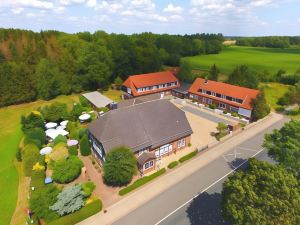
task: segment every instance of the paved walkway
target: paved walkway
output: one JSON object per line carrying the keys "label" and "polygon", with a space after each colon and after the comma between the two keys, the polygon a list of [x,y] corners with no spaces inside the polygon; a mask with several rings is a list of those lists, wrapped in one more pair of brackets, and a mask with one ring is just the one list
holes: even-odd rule
{"label": "paved walkway", "polygon": [[153,198],[164,191],[170,188],[174,185],[224,154],[231,150],[233,146],[236,146],[277,122],[283,118],[281,115],[273,113],[270,116],[259,123],[236,135],[222,143],[208,150],[203,152],[196,158],[184,164],[177,169],[170,171],[165,175],[156,179],[156,180],[126,196],[121,200],[115,204],[105,209],[106,213],[103,211],[81,222],[80,225],[101,225],[99,224],[109,225],[121,218]]}

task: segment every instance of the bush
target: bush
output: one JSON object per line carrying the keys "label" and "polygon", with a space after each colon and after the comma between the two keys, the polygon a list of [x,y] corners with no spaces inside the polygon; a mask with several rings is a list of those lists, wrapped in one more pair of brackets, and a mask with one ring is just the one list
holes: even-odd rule
{"label": "bush", "polygon": [[87,135],[85,135],[81,138],[80,143],[80,151],[82,156],[87,156],[91,154],[90,142],[89,141]]}
{"label": "bush", "polygon": [[178,165],[178,161],[174,161],[170,163],[169,162],[168,168],[171,169],[177,166]]}
{"label": "bush", "polygon": [[44,170],[38,170],[36,171],[32,171],[31,176],[30,185],[31,187],[40,188],[45,186],[45,179],[46,175]]}
{"label": "bush", "polygon": [[87,129],[85,128],[80,128],[78,131],[79,136],[80,140],[83,136],[87,135]]}
{"label": "bush", "polygon": [[58,135],[53,141],[53,144],[54,146],[60,143],[67,143],[67,138],[66,137],[62,135]]}
{"label": "bush", "polygon": [[69,134],[69,138],[72,139],[79,140],[79,135],[77,129],[75,129],[71,130],[71,132]]}
{"label": "bush", "polygon": [[82,186],[82,190],[84,194],[84,197],[90,197],[96,186],[93,182],[88,182],[84,183],[80,186]]}
{"label": "bush", "polygon": [[57,122],[61,120],[67,119],[68,117],[67,105],[64,103],[55,102],[50,105],[48,105],[40,109],[41,113],[42,113],[44,118],[46,121]]}
{"label": "bush", "polygon": [[39,148],[36,145],[32,144],[27,144],[22,151],[22,158],[23,168],[25,175],[26,176],[30,176],[32,171],[33,166],[38,162],[44,161],[43,160],[43,156],[41,156],[39,152]]}
{"label": "bush", "polygon": [[184,156],[179,159],[179,162],[182,163],[194,157],[198,154],[198,151],[196,150]]}
{"label": "bush", "polygon": [[83,111],[84,113],[85,108],[83,107],[79,104],[74,104],[74,105],[70,113],[70,118],[73,122],[74,121],[78,120],[78,118],[82,113]]}
{"label": "bush", "polygon": [[127,187],[122,189],[119,191],[119,195],[123,196],[124,195],[130,192],[147,183],[159,176],[165,173],[167,169],[163,168],[158,171],[148,176],[145,176],[137,180],[132,184]]}
{"label": "bush", "polygon": [[46,136],[45,131],[41,128],[34,128],[30,129],[25,132],[24,143],[25,145],[28,144],[32,143],[36,145],[40,148],[45,144],[46,140]]}
{"label": "bush", "polygon": [[65,160],[63,160],[59,161],[54,164],[52,177],[54,181],[58,182],[56,183],[61,183],[63,184],[68,183],[76,179],[81,173],[81,168],[83,167],[83,163],[82,162],[78,157],[74,156],[71,156]]}
{"label": "bush", "polygon": [[60,216],[48,208],[56,202],[57,198],[58,195],[60,191],[55,185],[51,184],[47,185],[46,184],[43,188],[37,189],[31,192],[31,195],[29,200],[29,204],[31,211],[35,213],[40,219],[44,219],[47,222],[51,221],[58,218]]}
{"label": "bush", "polygon": [[25,133],[25,131],[33,128],[44,128],[44,119],[41,114],[41,113],[37,111],[33,111],[27,116],[22,116],[21,119],[22,129]]}
{"label": "bush", "polygon": [[231,115],[234,117],[239,117],[239,114],[235,112],[231,112]]}
{"label": "bush", "polygon": [[207,106],[211,109],[216,109],[217,108],[215,104],[210,104]]}
{"label": "bush", "polygon": [[288,114],[294,116],[298,115],[299,113],[299,109],[294,109],[290,111],[289,110]]}
{"label": "bush", "polygon": [[127,184],[131,181],[133,176],[137,169],[136,166],[137,163],[136,158],[133,153],[131,149],[124,147],[121,146],[113,149],[108,153],[106,157],[106,161],[104,163],[104,172],[103,179],[106,184],[112,186],[122,186]]}
{"label": "bush", "polygon": [[17,148],[16,154],[16,158],[18,162],[21,162],[22,161],[22,157],[21,148]]}
{"label": "bush", "polygon": [[281,113],[285,111],[285,108],[281,106],[279,108],[278,106],[275,110],[277,111],[275,112],[281,112]]}
{"label": "bush", "polygon": [[78,154],[77,146],[69,146],[68,149],[69,155],[73,155],[77,156]]}
{"label": "bush", "polygon": [[80,103],[82,107],[85,107],[90,108],[91,106],[91,105],[88,100],[84,97],[80,95],[79,98]]}
{"label": "bush", "polygon": [[105,113],[109,111],[109,108],[105,107],[102,107],[97,110],[99,112],[101,112],[101,111]]}
{"label": "bush", "polygon": [[69,155],[68,150],[66,144],[61,142],[54,146],[52,151],[49,155],[49,158],[54,161],[57,162],[55,161],[65,160]]}
{"label": "bush", "polygon": [[102,207],[102,203],[101,200],[97,199],[90,203],[85,206],[78,211],[66,216],[64,216],[56,220],[49,223],[47,224],[50,225],[72,225],[76,224],[93,215],[101,211]]}
{"label": "bush", "polygon": [[49,208],[59,214],[61,216],[69,214],[74,212],[77,211],[84,206],[83,195],[82,187],[79,185],[73,185],[75,186],[70,186],[63,189],[61,193],[58,194],[57,199],[57,201]]}

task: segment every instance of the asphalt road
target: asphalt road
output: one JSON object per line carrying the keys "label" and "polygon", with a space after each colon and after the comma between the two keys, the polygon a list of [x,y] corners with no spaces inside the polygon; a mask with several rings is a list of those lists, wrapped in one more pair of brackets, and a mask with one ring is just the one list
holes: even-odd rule
{"label": "asphalt road", "polygon": [[287,120],[283,119],[260,133],[244,142],[238,146],[233,146],[231,150],[183,180],[175,186],[160,194],[145,204],[114,223],[114,225],[152,225],[156,224],[165,225],[218,225],[229,224],[222,220],[220,213],[220,208],[219,204],[221,199],[222,184],[229,174],[235,169],[244,167],[247,163],[247,159],[255,155],[256,158],[263,160],[270,160],[261,146],[263,142],[264,134],[270,132],[274,129],[282,126]]}

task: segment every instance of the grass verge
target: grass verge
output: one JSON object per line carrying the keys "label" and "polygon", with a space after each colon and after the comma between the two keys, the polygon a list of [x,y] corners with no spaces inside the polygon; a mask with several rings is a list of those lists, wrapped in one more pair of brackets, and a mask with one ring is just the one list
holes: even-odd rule
{"label": "grass verge", "polygon": [[196,156],[198,152],[197,150],[194,151],[184,156],[179,159],[179,162],[182,163]]}
{"label": "grass verge", "polygon": [[148,176],[145,176],[137,180],[132,184],[124,188],[119,191],[119,195],[122,196],[132,191],[149,182],[159,176],[165,173],[167,169],[163,168],[158,171]]}
{"label": "grass verge", "polygon": [[68,215],[62,217],[58,219],[51,222],[47,223],[47,225],[73,225],[80,222],[89,217],[101,211],[102,209],[102,203],[100,199],[98,199],[88,204],[78,211]]}
{"label": "grass verge", "polygon": [[178,161],[174,161],[170,163],[169,162],[168,168],[170,169],[174,168],[178,165]]}

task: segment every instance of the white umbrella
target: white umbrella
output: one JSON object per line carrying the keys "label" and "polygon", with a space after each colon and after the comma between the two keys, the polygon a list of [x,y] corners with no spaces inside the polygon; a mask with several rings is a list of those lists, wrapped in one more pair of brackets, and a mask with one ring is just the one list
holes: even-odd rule
{"label": "white umbrella", "polygon": [[58,135],[62,135],[65,136],[69,134],[70,133],[66,131],[61,129],[48,129],[50,130],[46,130],[46,135],[52,139],[55,139]]}
{"label": "white umbrella", "polygon": [[78,141],[76,140],[68,140],[67,143],[68,146],[74,146],[78,145]]}
{"label": "white umbrella", "polygon": [[62,130],[66,129],[66,126],[61,125],[57,127],[56,126],[56,130]]}
{"label": "white umbrella", "polygon": [[48,129],[55,128],[57,125],[57,123],[53,122],[49,122],[45,124],[45,128]]}
{"label": "white umbrella", "polygon": [[79,120],[82,121],[84,121],[89,120],[91,116],[88,114],[84,114],[80,116],[79,115]]}
{"label": "white umbrella", "polygon": [[52,152],[52,148],[50,147],[46,147],[40,150],[40,154],[43,155],[50,154]]}
{"label": "white umbrella", "polygon": [[67,120],[63,121],[59,124],[62,126],[67,126],[67,125],[69,121]]}

